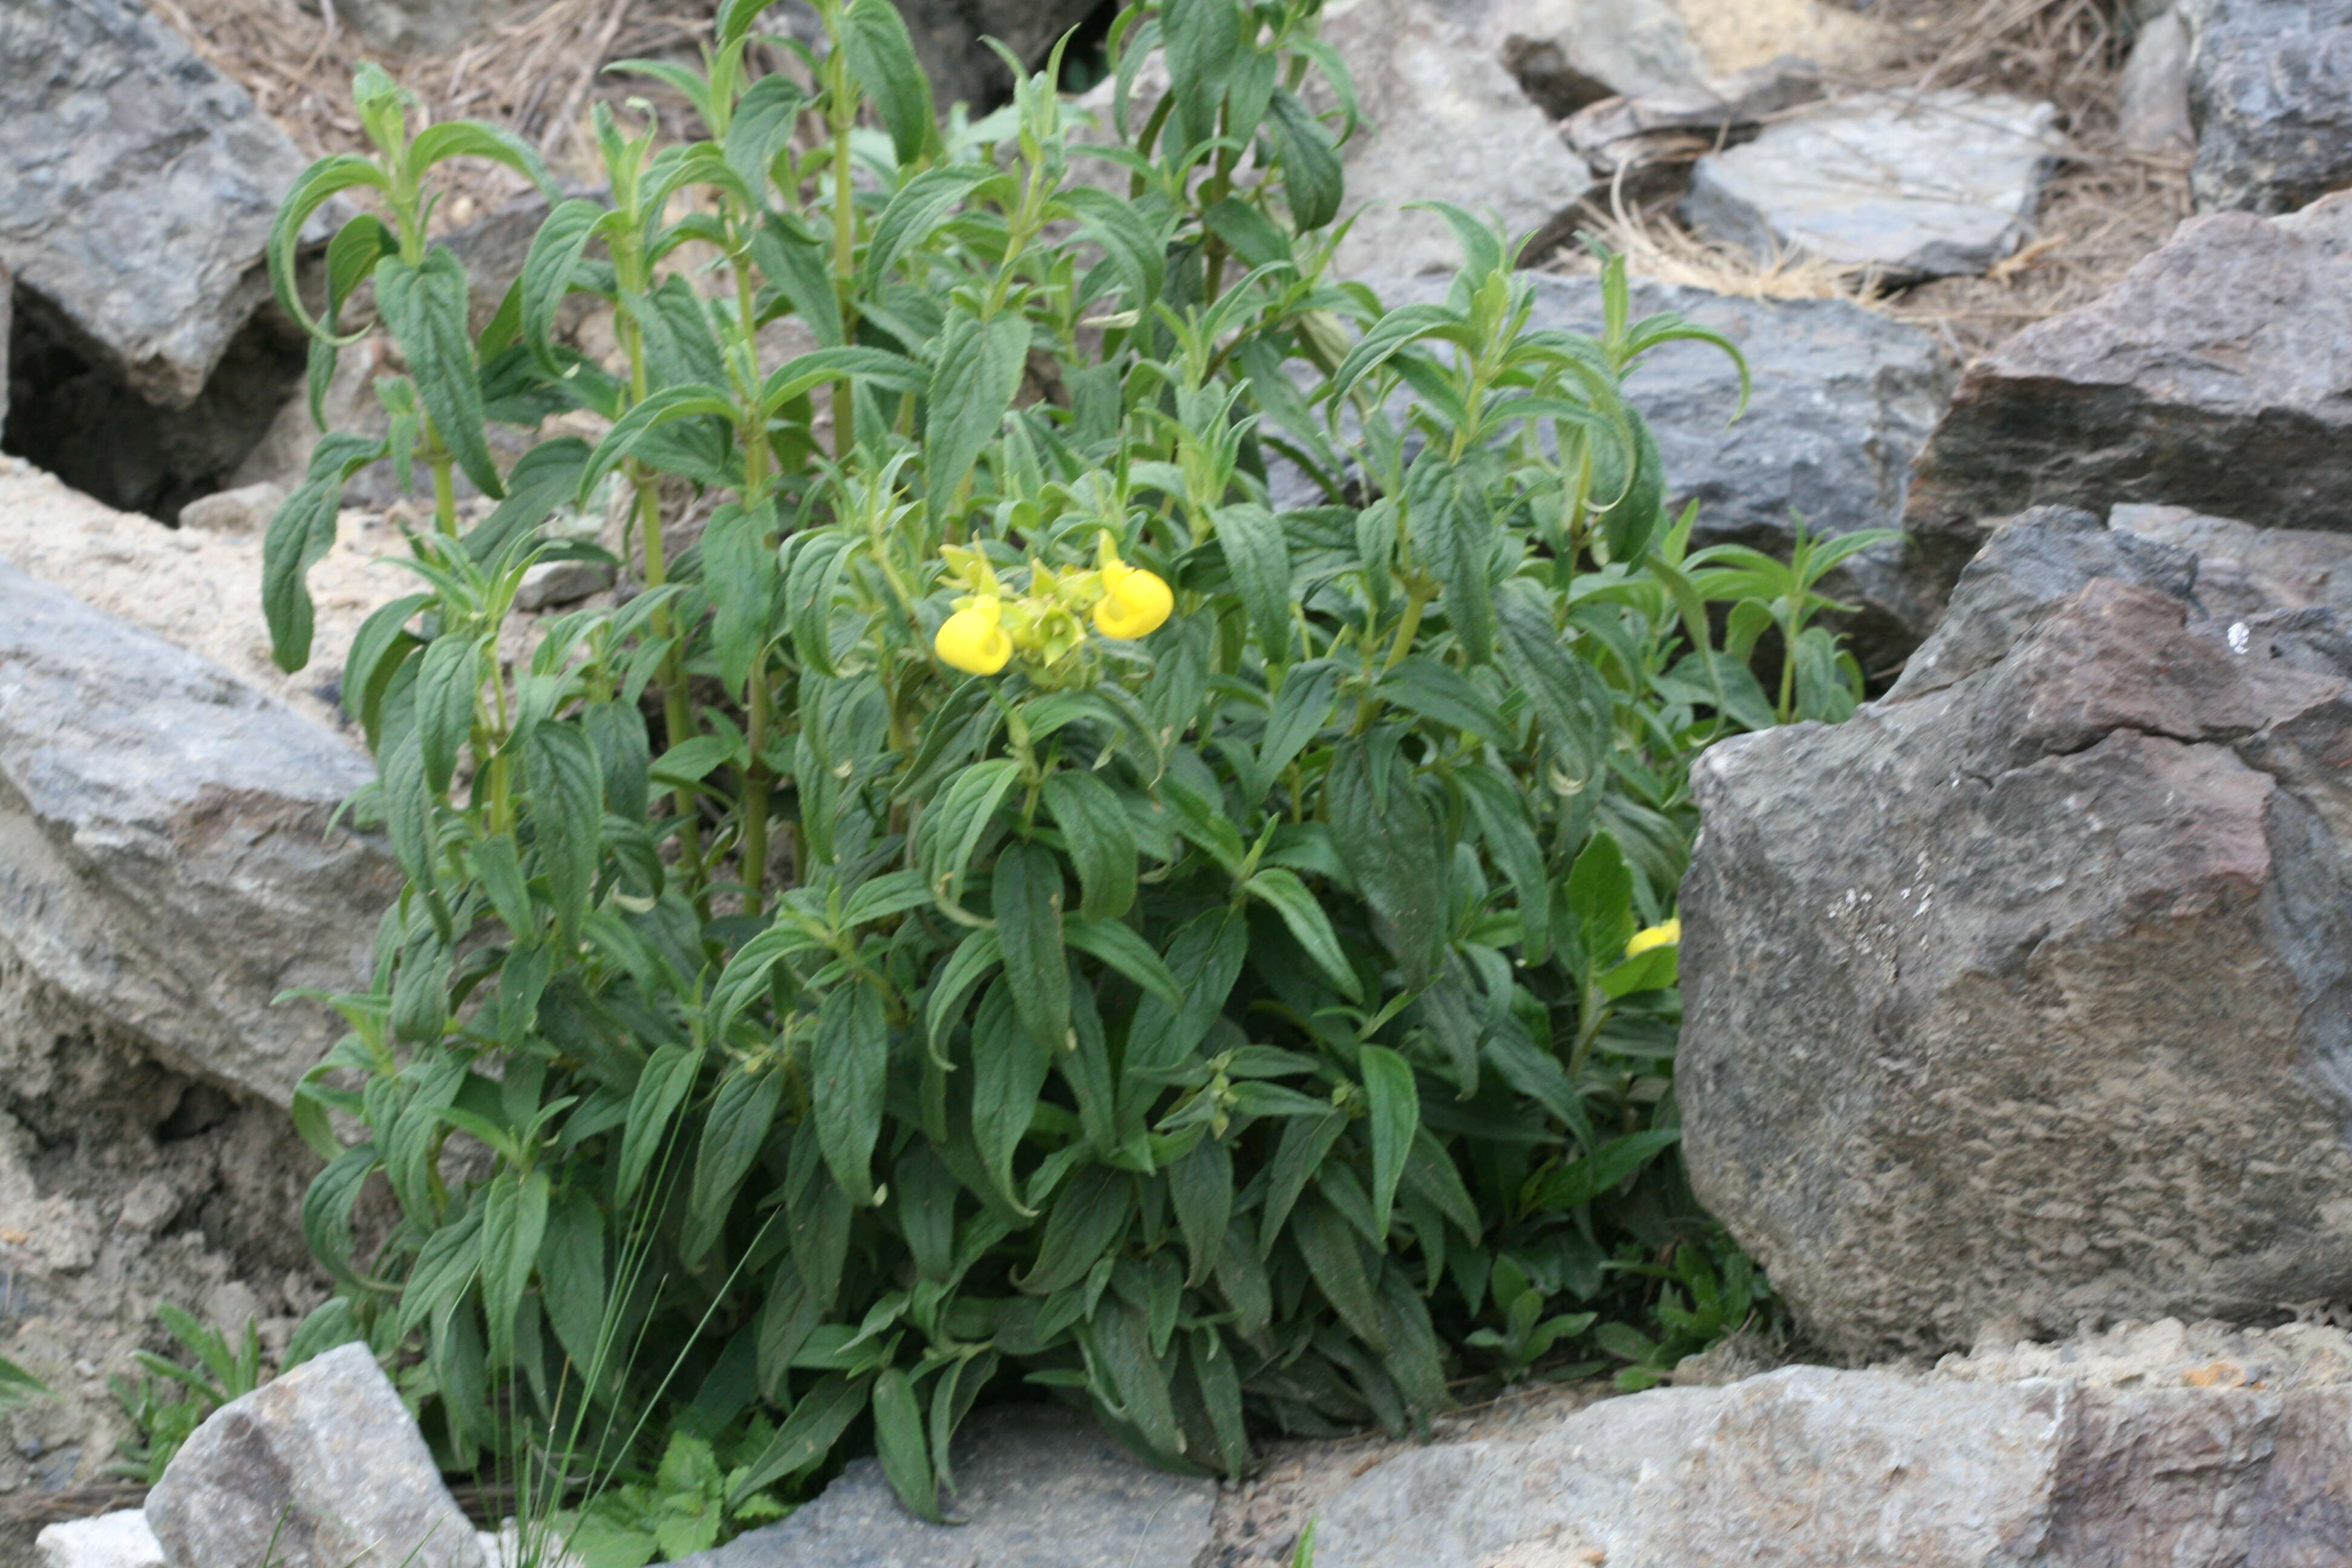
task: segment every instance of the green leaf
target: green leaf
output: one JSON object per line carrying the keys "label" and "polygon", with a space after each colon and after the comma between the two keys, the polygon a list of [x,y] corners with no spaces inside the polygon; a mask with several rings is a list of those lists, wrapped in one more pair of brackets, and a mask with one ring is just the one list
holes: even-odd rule
{"label": "green leaf", "polygon": [[1566,646],[1542,597],[1528,584],[1514,582],[1498,595],[1500,663],[1528,698],[1559,766],[1573,784],[1587,784],[1597,779],[1612,745],[1613,699],[1601,677]]}
{"label": "green leaf", "polygon": [[1520,912],[1522,955],[1528,964],[1540,964],[1548,953],[1550,927],[1551,879],[1523,798],[1516,787],[1504,777],[1482,768],[1464,768],[1456,777],[1485,843],[1514,889]]}
{"label": "green leaf", "polygon": [[901,256],[922,246],[952,208],[1000,176],[995,169],[975,165],[961,165],[927,171],[915,176],[895,193],[876,224],[857,280],[861,292],[874,293]]}
{"label": "green leaf", "polygon": [[264,540],[263,603],[276,664],[291,674],[308,664],[314,628],[314,609],[307,590],[307,574],[334,544],[343,487],[352,474],[386,454],[386,442],[347,433],[330,433],[314,447],[305,480],[273,514]]}
{"label": "green leaf", "polygon": [[536,725],[524,739],[524,772],[530,786],[538,862],[549,883],[559,931],[566,940],[580,928],[602,857],[603,768],[587,734],[572,723],[550,721]]}
{"label": "green leaf", "polygon": [[1071,918],[1064,921],[1062,938],[1067,947],[1097,957],[1133,982],[1171,1011],[1182,1012],[1190,1002],[1173,973],[1141,936],[1122,922]]}
{"label": "green leaf", "polygon": [[565,369],[554,353],[553,333],[560,308],[570,291],[585,248],[608,213],[601,204],[582,198],[572,198],[556,205],[531,240],[519,279],[521,335],[535,363],[550,376],[563,376]]}
{"label": "green leaf", "polygon": [[870,98],[890,135],[898,162],[905,166],[937,147],[939,138],[929,82],[917,57],[904,20],[889,0],[852,0],[842,17],[841,40],[857,81]]}
{"label": "green leaf", "polygon": [[614,1178],[614,1202],[625,1207],[635,1198],[646,1176],[669,1138],[671,1121],[692,1089],[700,1068],[700,1055],[682,1045],[667,1045],[657,1047],[646,1060],[632,1094]]}
{"label": "green leaf", "polygon": [[1025,1278],[1015,1279],[1020,1289],[1032,1296],[1046,1296],[1082,1280],[1126,1229],[1133,1201],[1132,1184],[1125,1174],[1098,1164],[1082,1163],[1066,1178],[1055,1196],[1039,1245],[1036,1260]]}
{"label": "green leaf", "polygon": [[994,910],[1005,974],[1016,1011],[1030,1038],[1047,1053],[1061,1047],[1069,1033],[1069,980],[1063,943],[1061,907],[1065,890],[1059,859],[1049,850],[1026,841],[1014,841],[1000,851],[994,868]]}
{"label": "green leaf", "polygon": [[945,1522],[939,1507],[937,1482],[931,1466],[920,1407],[907,1373],[897,1366],[881,1371],[874,1385],[873,1396],[877,1452],[886,1477],[901,1502],[919,1517],[938,1523]]}
{"label": "green leaf", "polygon": [[1340,992],[1353,1000],[1362,1001],[1361,983],[1349,963],[1322,905],[1292,871],[1270,867],[1257,871],[1244,886],[1244,891],[1272,906],[1299,943]]}
{"label": "green leaf", "polygon": [[1636,918],[1633,906],[1633,881],[1616,840],[1605,831],[1595,833],[1572,867],[1565,889],[1568,910],[1575,917],[1587,973],[1597,973],[1619,963],[1636,929]]}
{"label": "green leaf", "polygon": [[1544,1180],[1538,1191],[1538,1200],[1544,1207],[1557,1211],[1574,1209],[1622,1184],[1651,1160],[1679,1141],[1680,1129],[1665,1128],[1627,1134],[1604,1144],[1589,1155],[1555,1170]]}
{"label": "green leaf", "polygon": [[869,1167],[883,1118],[890,1039],[880,994],[872,985],[853,981],[828,993],[817,1014],[811,1076],[812,1112],[825,1162],[854,1206],[869,1207],[875,1199]]}
{"label": "green leaf", "polygon": [[698,1268],[719,1239],[738,1190],[763,1148],[781,1100],[785,1078],[780,1072],[756,1072],[737,1068],[721,1079],[706,1117],[678,1247],[680,1262],[689,1269]]}
{"label": "green leaf", "polygon": [[1262,650],[1270,663],[1288,663],[1292,645],[1291,562],[1282,526],[1271,511],[1252,502],[1222,507],[1216,513],[1216,535]]}
{"label": "green leaf", "polygon": [[1136,896],[1138,851],[1131,821],[1117,793],[1095,773],[1065,768],[1048,775],[1042,787],[1042,800],[1063,837],[1079,878],[1083,893],[1080,909],[1087,919],[1118,921],[1132,907]]}
{"label": "green leaf", "polygon": [[1338,749],[1325,785],[1325,799],[1334,846],[1371,910],[1376,931],[1403,971],[1406,986],[1418,989],[1435,976],[1445,944],[1449,847],[1440,842],[1438,826],[1409,773],[1388,780],[1385,802],[1375,786],[1372,754],[1365,742],[1350,742]]}
{"label": "green leaf", "polygon": [[1215,1267],[1225,1237],[1235,1196],[1233,1163],[1229,1149],[1214,1137],[1203,1137],[1188,1154],[1167,1168],[1169,1193],[1191,1261],[1187,1283],[1197,1288],[1207,1280]]}
{"label": "green leaf", "polygon": [[1360,1066],[1367,1098],[1373,1159],[1372,1215],[1374,1229],[1384,1237],[1388,1231],[1392,1202],[1420,1126],[1419,1093],[1412,1067],[1402,1055],[1389,1047],[1367,1045],[1360,1051]]}
{"label": "green leaf", "polygon": [[1269,111],[1280,140],[1284,195],[1296,226],[1302,233],[1323,227],[1337,218],[1343,193],[1343,180],[1339,158],[1319,123],[1291,91],[1277,89],[1269,100]]}
{"label": "green leaf", "polygon": [[537,1170],[527,1174],[509,1170],[499,1173],[490,1183],[484,1202],[480,1273],[490,1363],[495,1367],[510,1366],[514,1361],[516,1321],[521,1311],[525,1289],[538,1259],[548,1220],[550,1184],[546,1172]]}
{"label": "green leaf", "polygon": [[604,1219],[592,1199],[575,1192],[551,1208],[538,1264],[548,1320],[578,1376],[585,1383],[600,1384],[610,1375],[609,1347],[604,1343],[608,1292],[605,1272]]}
{"label": "green leaf", "polygon": [[446,634],[425,646],[415,686],[416,726],[427,787],[436,795],[446,794],[460,748],[465,745],[474,721],[477,699],[482,681],[486,644],[472,638]]}
{"label": "green leaf", "polygon": [[959,486],[995,437],[1020,387],[1032,333],[1025,316],[1007,311],[981,321],[959,310],[951,312],[942,331],[928,392],[924,440],[924,482],[930,516],[945,521]]}
{"label": "green leaf", "polygon": [[797,1403],[765,1449],[737,1475],[729,1495],[730,1503],[739,1504],[779,1479],[808,1470],[825,1459],[856,1416],[866,1408],[871,1377],[831,1373],[820,1379]]}
{"label": "green leaf", "polygon": [[326,331],[310,315],[299,295],[296,261],[300,232],[311,216],[340,192],[362,185],[384,190],[390,182],[373,161],[352,153],[321,158],[308,167],[283,201],[271,226],[267,251],[273,290],[280,307],[310,333],[324,338]]}
{"label": "green leaf", "polygon": [[1433,453],[1425,453],[1408,473],[1405,497],[1412,547],[1423,568],[1434,576],[1443,589],[1440,602],[1465,656],[1472,664],[1484,664],[1493,658],[1496,615],[1490,580],[1500,537],[1484,490],[1481,464],[1444,462]]}
{"label": "green leaf", "polygon": [[949,903],[960,899],[969,861],[1004,797],[1020,775],[1020,764],[1011,758],[996,758],[967,767],[926,815],[923,837],[929,847],[924,865],[934,896]]}
{"label": "green leaf", "polygon": [[506,493],[486,441],[480,385],[476,372],[468,325],[469,294],[464,268],[453,252],[436,247],[415,267],[395,255],[380,260],[374,274],[379,311],[407,362],[418,395],[440,438],[470,480],[487,496],[497,500]]}
{"label": "green leaf", "polygon": [[800,114],[811,102],[806,93],[788,75],[775,74],[757,79],[733,108],[725,140],[725,160],[746,186],[756,193],[766,189],[771,164],[790,142],[798,125]]}
{"label": "green leaf", "polygon": [[1377,1353],[1385,1354],[1390,1348],[1386,1322],[1373,1293],[1359,1237],[1333,1207],[1318,1195],[1308,1195],[1299,1203],[1290,1230],[1312,1279],[1354,1336]]}

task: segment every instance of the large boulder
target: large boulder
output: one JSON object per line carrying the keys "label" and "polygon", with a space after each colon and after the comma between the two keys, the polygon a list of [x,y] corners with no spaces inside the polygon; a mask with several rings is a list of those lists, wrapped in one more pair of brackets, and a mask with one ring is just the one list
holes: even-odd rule
{"label": "large boulder", "polygon": [[50,302],[152,403],[181,407],[195,400],[238,329],[268,291],[259,266],[276,209],[306,162],[282,131],[257,110],[251,99],[132,0],[45,0],[0,9],[0,265]]}
{"label": "large boulder", "polygon": [[2345,1497],[2352,1480],[2352,1365],[2342,1333],[2321,1329],[2234,1336],[2162,1322],[2127,1342],[1995,1351],[1928,1374],[1797,1367],[1724,1386],[1664,1388],[1600,1403],[1528,1441],[1428,1447],[1381,1463],[1322,1509],[1313,1557],[1318,1568],[1406,1568],[1609,1564],[1681,1568],[1798,1564],[1863,1568],[2343,1568],[2352,1561]]}
{"label": "large boulder", "polygon": [[1155,1470],[1122,1449],[1083,1416],[1056,1407],[1013,1406],[978,1414],[956,1436],[952,1456],[954,1526],[931,1525],[908,1514],[893,1495],[877,1459],[857,1459],[816,1499],[782,1521],[746,1534],[726,1546],[686,1559],[680,1568],[934,1568],[966,1562],[1024,1568],[1192,1568],[1209,1544],[1215,1483]]}
{"label": "large boulder", "polygon": [[[1633,288],[1633,315],[1675,312],[1733,341],[1747,361],[1754,389],[1745,414],[1734,421],[1740,393],[1739,369],[1718,348],[1688,341],[1665,345],[1644,359],[1625,387],[1658,439],[1674,507],[1697,500],[1693,546],[1738,542],[1786,559],[1800,521],[1817,536],[1896,525],[1902,514],[1910,468],[1944,405],[1953,379],[1948,363],[1927,332],[1840,300],[1761,300],[1726,296],[1687,286],[1637,282]],[[1939,602],[1896,542],[1856,555],[1831,577],[1826,591],[1858,608],[1847,624],[1873,668],[1891,664],[1926,635]],[[1601,285],[1594,278],[1533,274],[1535,328],[1597,334],[1603,329]],[[1373,280],[1387,305],[1445,297],[1444,279]],[[1287,503],[1310,500],[1303,480],[1290,479],[1276,493]]]}
{"label": "large boulder", "polygon": [[201,658],[0,563],[0,933],[41,981],[147,1045],[158,1060],[192,1076],[281,1103],[337,1033],[323,1008],[272,1005],[289,988],[350,989],[368,975],[375,925],[399,883],[380,843],[329,826],[342,801],[373,775],[355,748]]}
{"label": "large boulder", "polygon": [[365,1343],[332,1349],[216,1411],[191,1436],[146,1500],[144,1511],[168,1568],[228,1568],[273,1563],[277,1568],[485,1568],[482,1543],[443,1483],[424,1438]]}
{"label": "large boulder", "polygon": [[1989,1323],[2060,1333],[2083,1321],[2179,1314],[2247,1321],[2352,1293],[2352,1036],[2344,1005],[2352,973],[2352,634],[2324,607],[2216,619],[2196,610],[2194,552],[2107,529],[2092,514],[2045,508],[2002,530],[1962,578],[1945,619],[1887,697],[1837,728],[1805,725],[1727,741],[1694,770],[1704,831],[1682,894],[1685,1024],[1677,1085],[1694,1190],[1762,1263],[1810,1335],[1846,1355],[1963,1345]]}
{"label": "large boulder", "polygon": [[2031,230],[2042,183],[2056,160],[2053,105],[1947,89],[1919,93],[1856,95],[1770,126],[1751,142],[1700,158],[1680,212],[1702,234],[1768,258],[1787,252],[1808,254],[1894,281],[1981,273],[2013,252]]}
{"label": "large boulder", "polygon": [[1530,259],[1569,237],[1576,206],[1593,187],[1592,177],[1496,55],[1428,0],[1343,0],[1326,10],[1322,36],[1348,63],[1366,126],[1344,151],[1348,205],[1363,209],[1338,253],[1339,269],[1362,276],[1451,272],[1461,261],[1450,230],[1431,213],[1403,210],[1408,203],[1438,197],[1499,219],[1513,236],[1531,236]]}
{"label": "large boulder", "polygon": [[2292,211],[2352,182],[2352,0],[2181,0],[2180,12],[2196,37],[2188,85],[2198,146],[2190,186],[2200,211],[2234,209],[2273,214]]}
{"label": "large boulder", "polygon": [[1995,523],[2034,503],[2066,503],[2101,510],[2116,502],[2179,505],[2280,527],[2352,530],[2352,195],[2336,195],[2279,219],[2233,213],[2192,219],[2095,303],[2030,326],[1970,365],[1919,461],[1905,517],[1924,569],[1936,584],[1949,585]]}

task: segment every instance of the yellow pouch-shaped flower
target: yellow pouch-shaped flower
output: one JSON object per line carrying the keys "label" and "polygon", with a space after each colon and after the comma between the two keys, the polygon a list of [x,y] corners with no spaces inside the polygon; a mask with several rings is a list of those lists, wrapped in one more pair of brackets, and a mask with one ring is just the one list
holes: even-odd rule
{"label": "yellow pouch-shaped flower", "polygon": [[1173,608],[1172,591],[1156,574],[1113,561],[1100,568],[1105,595],[1094,610],[1094,625],[1106,637],[1119,639],[1134,639],[1148,636],[1165,623]]}
{"label": "yellow pouch-shaped flower", "polygon": [[935,648],[942,661],[955,668],[976,675],[992,676],[1003,668],[1014,650],[1012,639],[1000,625],[1001,607],[997,600],[988,597],[949,616],[935,637]]}
{"label": "yellow pouch-shaped flower", "polygon": [[1626,946],[1626,956],[1630,958],[1655,948],[1671,945],[1679,946],[1681,926],[1678,915],[1659,925],[1647,928],[1636,933]]}

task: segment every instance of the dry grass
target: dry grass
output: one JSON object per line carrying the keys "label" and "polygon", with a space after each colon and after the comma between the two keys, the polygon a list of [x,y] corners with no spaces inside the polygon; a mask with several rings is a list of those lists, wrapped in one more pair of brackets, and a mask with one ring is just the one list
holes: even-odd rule
{"label": "dry grass", "polygon": [[[349,100],[352,76],[361,62],[373,58],[415,94],[433,121],[472,118],[510,129],[545,153],[558,174],[582,180],[589,175],[588,110],[594,101],[643,97],[669,117],[684,108],[659,84],[599,74],[609,60],[688,51],[707,36],[714,0],[525,0],[466,46],[446,58],[403,57],[374,48],[352,26],[337,22],[331,3],[307,9],[296,0],[151,0],[156,11],[211,64],[245,87],[310,156],[367,149]],[[520,177],[493,166],[469,171],[445,205],[442,220],[454,225],[525,187]]]}

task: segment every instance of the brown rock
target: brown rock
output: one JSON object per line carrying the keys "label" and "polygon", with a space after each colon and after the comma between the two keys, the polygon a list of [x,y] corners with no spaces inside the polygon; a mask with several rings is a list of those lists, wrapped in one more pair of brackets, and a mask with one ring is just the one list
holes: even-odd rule
{"label": "brown rock", "polygon": [[2030,327],[1967,369],[1948,413],[1920,457],[1905,518],[1927,588],[1946,588],[1981,545],[1991,524],[2033,504],[2061,503],[2103,510],[2116,502],[2171,504],[2292,529],[2352,530],[2352,195],[2340,195],[2283,219],[2229,213],[2189,221],[2097,302]]}

